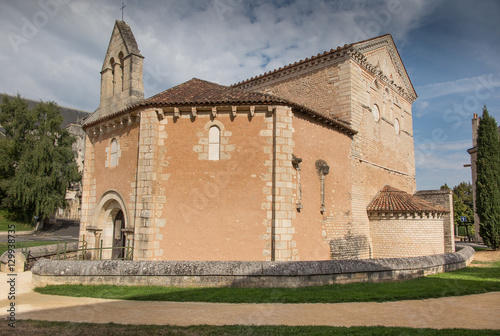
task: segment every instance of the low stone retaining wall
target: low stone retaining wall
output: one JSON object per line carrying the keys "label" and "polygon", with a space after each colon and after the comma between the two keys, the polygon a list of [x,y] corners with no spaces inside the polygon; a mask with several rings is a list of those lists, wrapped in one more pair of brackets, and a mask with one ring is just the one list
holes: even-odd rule
{"label": "low stone retaining wall", "polygon": [[[15,259],[15,263],[19,271],[25,268],[29,270],[36,260],[44,258],[52,259],[57,258],[76,259],[79,242],[70,242],[65,244],[64,242],[54,242],[54,244],[15,249],[11,252],[7,251],[0,256],[0,270],[3,272],[8,272],[8,268],[9,260]],[[24,259],[19,257],[13,257],[15,256],[19,256],[22,254],[26,254]],[[66,253],[64,256],[64,250],[66,247]]]}
{"label": "low stone retaining wall", "polygon": [[32,268],[34,286],[44,286],[50,284],[79,284],[96,285],[101,284],[135,286],[146,285],[186,287],[298,287],[361,282],[376,282],[405,280],[466,267],[472,261],[475,251],[470,247],[465,247],[457,252],[423,257],[379,259],[353,260],[302,261],[290,262],[222,261],[121,261],[117,260],[95,261],[84,261],[40,260]]}

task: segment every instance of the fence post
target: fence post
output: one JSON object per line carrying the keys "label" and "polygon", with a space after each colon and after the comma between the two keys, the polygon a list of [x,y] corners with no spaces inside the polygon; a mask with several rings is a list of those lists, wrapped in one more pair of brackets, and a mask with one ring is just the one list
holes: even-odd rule
{"label": "fence post", "polygon": [[102,260],[102,255],[103,243],[103,239],[101,239],[100,242],[99,256],[99,260]]}

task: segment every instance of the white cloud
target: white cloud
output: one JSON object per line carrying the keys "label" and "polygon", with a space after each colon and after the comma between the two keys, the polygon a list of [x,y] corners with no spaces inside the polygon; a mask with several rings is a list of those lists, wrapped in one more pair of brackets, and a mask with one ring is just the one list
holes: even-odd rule
{"label": "white cloud", "polygon": [[424,86],[418,87],[417,90],[421,99],[430,99],[456,94],[471,94],[481,97],[486,96],[488,97],[496,91],[500,86],[500,74],[494,74],[490,74],[467,78],[462,78],[457,80],[445,82],[429,84]]}
{"label": "white cloud", "polygon": [[422,141],[415,144],[415,151],[417,183],[419,189],[437,189],[446,182],[450,187],[458,185],[461,181],[471,181],[471,173],[470,168],[465,168],[464,165],[470,163],[470,156],[466,150],[471,147],[471,140],[459,140],[461,141],[435,143]]}
{"label": "white cloud", "polygon": [[[313,1],[299,0],[287,2],[275,1],[214,0],[208,1],[185,0],[181,1],[167,1],[129,2],[125,10],[125,20],[130,24],[145,60],[145,69],[149,69],[150,85],[145,86],[147,97],[194,77],[198,77],[223,84],[231,84],[333,48],[392,31],[396,39],[403,40],[435,6],[425,1],[396,2],[392,0],[384,1]],[[0,60],[5,81],[0,84],[0,92],[15,93],[34,99],[50,99],[79,108],[92,110],[98,105],[100,80],[99,73],[114,21],[121,16],[120,3],[111,0],[95,2],[72,0],[65,4],[47,11],[36,2],[9,2],[0,5],[0,31],[14,33],[23,38],[23,17],[36,26],[33,15],[47,16],[48,20],[37,27],[35,34],[19,45],[17,53],[7,39],[0,40]]]}

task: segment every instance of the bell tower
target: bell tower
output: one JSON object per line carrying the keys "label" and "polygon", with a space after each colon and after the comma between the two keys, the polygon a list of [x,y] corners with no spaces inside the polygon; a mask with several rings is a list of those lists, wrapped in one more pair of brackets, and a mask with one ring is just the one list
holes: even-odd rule
{"label": "bell tower", "polygon": [[144,97],[143,72],[143,57],[140,52],[130,26],[123,21],[117,20],[115,23],[102,68],[101,73],[101,86],[99,112],[99,117],[109,115],[143,99]]}

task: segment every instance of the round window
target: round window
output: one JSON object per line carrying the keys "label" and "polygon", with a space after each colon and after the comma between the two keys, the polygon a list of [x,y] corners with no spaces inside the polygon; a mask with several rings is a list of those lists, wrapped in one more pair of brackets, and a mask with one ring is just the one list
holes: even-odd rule
{"label": "round window", "polygon": [[398,119],[395,119],[394,126],[396,133],[397,134],[401,133],[400,132],[400,124]]}
{"label": "round window", "polygon": [[378,106],[375,104],[374,103],[372,110],[373,117],[376,122],[378,122],[380,118],[380,112]]}

